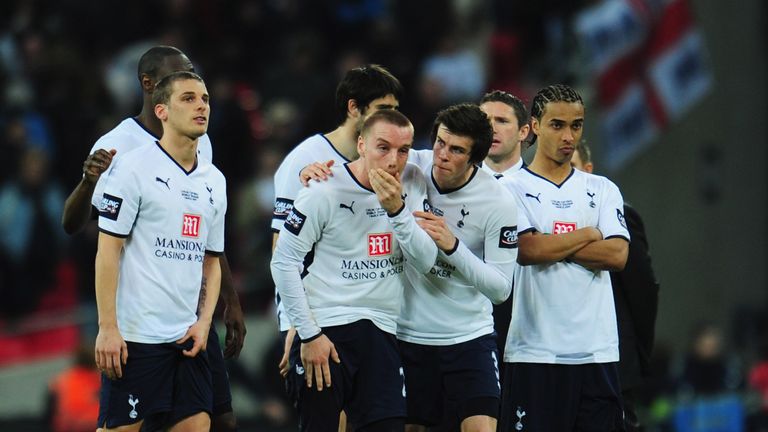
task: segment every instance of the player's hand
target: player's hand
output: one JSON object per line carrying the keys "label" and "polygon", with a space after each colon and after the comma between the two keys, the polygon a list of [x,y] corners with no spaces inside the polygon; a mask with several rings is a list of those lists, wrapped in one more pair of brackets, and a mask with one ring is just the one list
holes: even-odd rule
{"label": "player's hand", "polygon": [[224,353],[224,358],[238,358],[244,344],[244,340],[247,332],[244,322],[243,312],[238,300],[225,304],[223,316],[226,329]]}
{"label": "player's hand", "polygon": [[338,364],[340,360],[334,345],[325,335],[322,335],[309,342],[301,344],[301,358],[305,371],[305,375],[307,387],[311,388],[314,382],[318,391],[323,391],[323,383],[327,387],[331,387],[331,374],[329,362],[329,357]]}
{"label": "player's hand", "polygon": [[128,357],[127,345],[116,326],[100,326],[95,345],[95,358],[98,369],[104,373],[109,379],[114,380],[122,377],[122,366],[126,364]]}
{"label": "player's hand", "polygon": [[99,149],[87,157],[83,165],[83,173],[88,182],[96,183],[101,175],[107,170],[111,163],[113,158],[117,151],[114,149],[107,151],[103,149]]}
{"label": "player's hand", "polygon": [[208,334],[210,330],[211,321],[199,320],[189,327],[185,335],[175,343],[182,344],[191,338],[193,341],[193,347],[189,350],[183,350],[183,355],[190,357],[194,357],[202,350],[207,350],[207,344]]}
{"label": "player's hand", "polygon": [[452,250],[456,244],[456,237],[448,227],[444,218],[435,215],[429,212],[420,211],[416,211],[412,213],[416,219],[417,224],[434,240],[438,248],[444,251]]}
{"label": "player's hand", "polygon": [[279,367],[280,375],[285,379],[290,369],[289,357],[292,344],[296,334],[296,331],[294,327],[291,327],[287,332],[284,347],[284,351],[281,359],[278,366]]}
{"label": "player's hand", "polygon": [[402,195],[402,186],[400,182],[399,173],[395,176],[393,176],[381,168],[369,170],[369,177],[371,185],[382,207],[389,213],[394,213],[401,209],[404,205]]}
{"label": "player's hand", "polygon": [[300,180],[303,186],[308,186],[310,180],[324,181],[333,176],[332,172],[330,168],[334,165],[334,160],[329,160],[324,163],[315,162],[302,169],[299,175],[300,176]]}

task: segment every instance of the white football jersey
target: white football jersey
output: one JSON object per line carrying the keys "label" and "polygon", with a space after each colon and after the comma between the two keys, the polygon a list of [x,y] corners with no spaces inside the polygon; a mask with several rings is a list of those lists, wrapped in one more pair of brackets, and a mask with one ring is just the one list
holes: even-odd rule
{"label": "white football jersey", "polygon": [[158,144],[131,150],[112,163],[105,178],[104,191],[99,206],[99,230],[108,234],[126,239],[120,263],[116,302],[118,325],[124,340],[143,343],[163,343],[177,341],[197,319],[196,315],[202,277],[202,264],[205,253],[220,254],[224,252],[224,222],[227,203],[225,178],[221,172],[204,158],[198,158],[197,166],[188,173]]}
{"label": "white football jersey", "polygon": [[421,274],[406,268],[407,279],[411,287],[406,287],[398,328],[398,338],[404,341],[427,345],[452,345],[493,333],[494,329],[492,299],[496,304],[504,301],[510,295],[517,256],[517,208],[514,197],[495,179],[477,168],[464,186],[454,190],[441,190],[431,177],[431,161],[429,165],[428,195],[430,210],[433,214],[444,217],[449,229],[459,240],[459,247],[449,255],[439,250],[436,264],[427,274]]}
{"label": "white football jersey", "polygon": [[499,173],[490,168],[485,162],[481,163],[481,168],[486,172],[495,178],[498,179],[505,177],[510,176],[524,167],[524,163],[522,157],[518,162],[503,172]]}
{"label": "white football jersey", "polygon": [[[131,117],[124,120],[110,131],[98,139],[89,153],[89,155],[100,149],[104,149],[108,151],[112,149],[118,150],[113,158],[113,163],[124,154],[141,146],[155,143],[159,138],[154,135],[134,118]],[[209,137],[206,133],[198,139],[198,155],[201,156],[211,162],[213,161],[212,150],[212,145]],[[100,202],[104,191],[104,174],[97,181],[91,201],[93,206],[98,208]]]}
{"label": "white football jersey", "polygon": [[[329,140],[323,134],[316,134],[304,140],[289,153],[280,164],[274,176],[274,207],[271,227],[274,232],[279,232],[284,223],[287,216],[293,208],[293,204],[298,194],[304,187],[300,181],[299,174],[304,167],[315,162],[325,162],[329,160],[334,160],[334,166],[340,166],[349,161],[335,149]],[[292,325],[287,317],[279,295],[276,290],[276,307],[279,331],[288,331]]]}
{"label": "white football jersey", "polygon": [[[619,360],[617,325],[609,271],[592,271],[578,264],[564,260],[559,262],[539,265],[518,266],[515,274],[512,317],[505,350],[504,361],[559,364],[577,364],[615,362]],[[617,186],[606,178],[572,169],[571,175],[559,186],[525,168],[500,182],[511,190],[518,200],[518,231],[520,235],[530,232],[555,235],[586,227],[597,227],[606,239],[618,237],[630,240],[623,214],[623,199]]]}
{"label": "white football jersey", "polygon": [[[411,211],[424,209],[426,198],[426,185],[423,175],[415,165],[407,164],[401,176],[405,206],[397,215],[389,216],[381,206],[375,193],[359,184],[346,165],[333,168],[333,176],[325,182],[314,182],[300,191],[280,233],[272,259],[272,274],[287,313],[302,340],[318,334],[321,327],[347,324],[363,319],[369,319],[380,329],[394,335],[403,292],[404,267],[412,266],[423,272],[429,271],[435,261],[437,250],[434,242],[416,223]],[[302,260],[314,246],[314,257],[305,277],[301,278]]]}

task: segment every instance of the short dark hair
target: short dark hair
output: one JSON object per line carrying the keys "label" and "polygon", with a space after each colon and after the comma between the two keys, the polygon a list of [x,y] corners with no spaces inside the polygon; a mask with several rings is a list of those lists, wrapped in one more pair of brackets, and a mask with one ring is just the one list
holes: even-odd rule
{"label": "short dark hair", "polygon": [[403,93],[402,85],[398,79],[382,66],[371,64],[349,70],[336,88],[336,114],[340,125],[347,119],[347,102],[351,99],[355,100],[361,112],[374,100],[391,94],[400,101]]}
{"label": "short dark hair", "polygon": [[166,76],[160,79],[155,86],[152,96],[152,100],[153,106],[159,104],[168,104],[172,93],[173,83],[177,81],[188,80],[196,80],[204,84],[204,80],[196,73],[188,71],[177,71]]}
{"label": "short dark hair", "polygon": [[570,86],[562,84],[554,84],[540,89],[533,100],[531,110],[531,116],[539,120],[540,120],[544,114],[546,104],[552,102],[562,102],[575,103],[573,102],[584,104],[583,100],[580,94]]}
{"label": "short dark hair", "polygon": [[487,115],[480,109],[478,105],[467,103],[453,105],[443,110],[438,113],[433,125],[430,138],[433,145],[437,136],[437,132],[441,124],[453,133],[457,135],[467,137],[472,140],[472,147],[470,151],[470,163],[477,164],[481,163],[486,157],[492,143],[493,137],[493,129]]}
{"label": "short dark hair", "polygon": [[412,123],[405,115],[398,111],[394,110],[381,110],[375,112],[367,117],[365,119],[362,125],[360,135],[363,136],[377,123],[382,122],[388,123],[400,127],[413,127]]}
{"label": "short dark hair", "polygon": [[591,150],[586,141],[582,139],[576,144],[575,149],[579,154],[580,159],[583,164],[592,163],[592,159]]}
{"label": "short dark hair", "polygon": [[507,92],[499,90],[494,90],[484,95],[479,104],[481,105],[487,102],[500,102],[510,106],[513,110],[517,119],[519,128],[520,128],[529,123],[530,116],[526,107],[522,100],[515,96]]}
{"label": "short dark hair", "polygon": [[157,76],[159,70],[163,65],[166,58],[176,56],[185,56],[185,54],[179,49],[172,46],[162,46],[156,46],[151,48],[141,56],[138,65],[138,78],[141,82],[142,75],[148,75],[155,82],[162,77]]}

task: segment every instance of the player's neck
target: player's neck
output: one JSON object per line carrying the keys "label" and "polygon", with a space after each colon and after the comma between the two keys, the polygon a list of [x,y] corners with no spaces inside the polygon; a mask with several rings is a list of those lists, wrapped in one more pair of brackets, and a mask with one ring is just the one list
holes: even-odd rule
{"label": "player's neck", "polygon": [[571,174],[572,168],[570,164],[570,160],[563,163],[558,162],[544,156],[537,152],[528,168],[529,170],[550,181],[556,184],[560,184]]}
{"label": "player's neck", "polygon": [[519,162],[521,158],[520,151],[518,145],[518,149],[510,153],[506,158],[498,160],[493,160],[490,155],[483,162],[496,173],[503,173],[515,165]]}
{"label": "player's neck", "polygon": [[358,132],[355,121],[348,120],[330,133],[325,134],[325,137],[329,140],[336,150],[348,160],[353,161],[358,158],[357,145]]}
{"label": "player's neck", "polygon": [[160,121],[155,115],[153,109],[149,106],[145,104],[141,111],[134,119],[139,122],[142,126],[148,130],[156,137],[162,137],[163,133],[162,123]]}
{"label": "player's neck", "polygon": [[372,189],[368,175],[364,162],[361,158],[347,164],[347,166],[352,176],[356,179],[359,184],[368,189]]}
{"label": "player's neck", "polygon": [[159,141],[161,146],[181,167],[187,171],[191,171],[195,166],[197,159],[197,154],[198,138],[193,139],[187,136],[177,134],[170,131],[163,136]]}

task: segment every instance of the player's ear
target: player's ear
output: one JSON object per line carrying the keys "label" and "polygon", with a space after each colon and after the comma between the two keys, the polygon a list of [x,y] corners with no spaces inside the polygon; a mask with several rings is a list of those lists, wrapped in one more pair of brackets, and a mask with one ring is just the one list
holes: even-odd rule
{"label": "player's ear", "polygon": [[534,117],[532,117],[531,120],[531,130],[534,134],[538,135],[540,126],[538,121],[539,120]]}
{"label": "player's ear", "polygon": [[168,115],[167,112],[167,106],[164,104],[156,104],[154,110],[156,117],[162,121],[166,120]]}
{"label": "player's ear", "polygon": [[365,148],[365,144],[364,139],[362,135],[358,136],[357,146],[357,150],[360,157],[360,158],[364,158]]}
{"label": "player's ear", "polygon": [[349,99],[347,102],[347,117],[356,118],[362,115],[362,111],[361,110],[358,106],[357,101],[354,99]]}
{"label": "player's ear", "polygon": [[518,137],[520,141],[524,141],[528,136],[530,130],[530,126],[529,124],[525,124],[519,128],[519,135]]}
{"label": "player's ear", "polygon": [[155,83],[147,74],[141,74],[140,79],[140,83],[144,92],[148,93],[152,93],[154,89]]}
{"label": "player's ear", "polygon": [[588,173],[593,173],[593,169],[594,169],[593,163],[589,162],[585,164],[584,165],[584,171]]}

